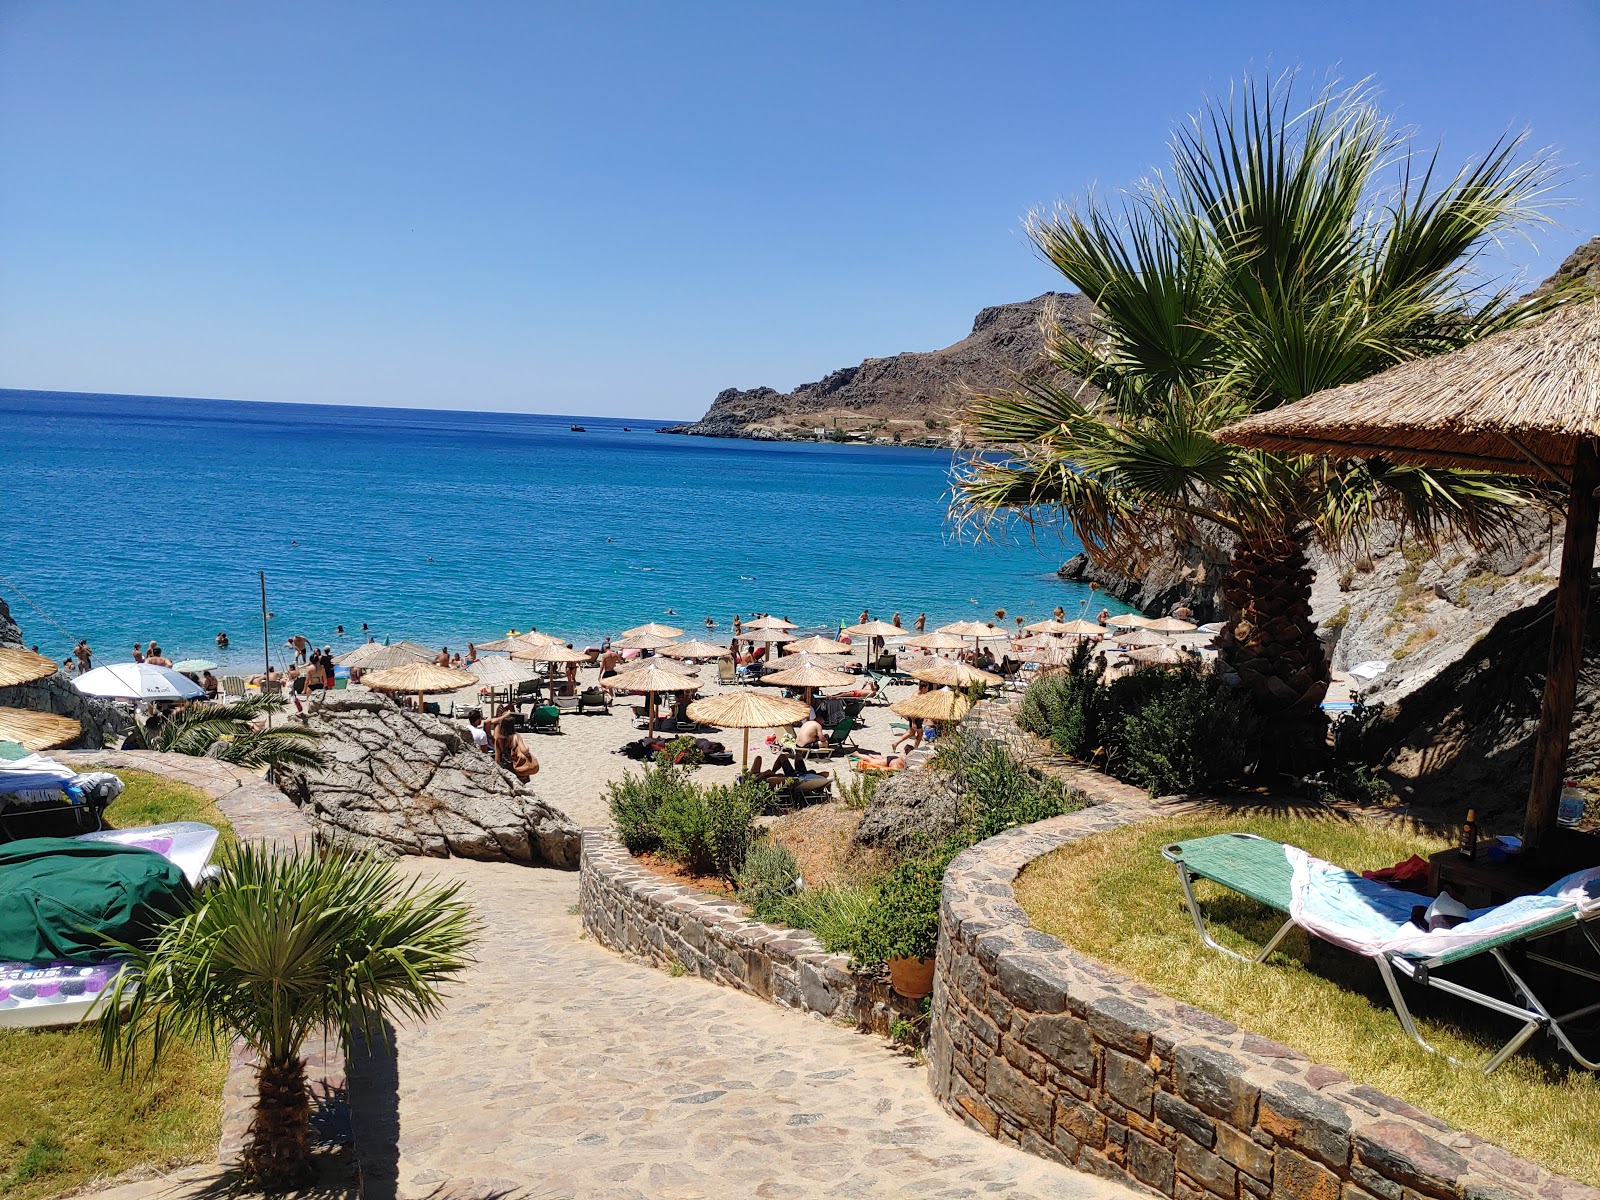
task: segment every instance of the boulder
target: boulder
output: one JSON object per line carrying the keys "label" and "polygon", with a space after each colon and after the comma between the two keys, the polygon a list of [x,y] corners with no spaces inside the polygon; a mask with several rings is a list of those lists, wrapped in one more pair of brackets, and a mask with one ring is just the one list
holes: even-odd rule
{"label": "boulder", "polygon": [[891,775],[880,786],[865,810],[854,837],[858,845],[894,851],[907,848],[924,838],[938,842],[954,831],[959,822],[960,796],[950,773],[923,766]]}
{"label": "boulder", "polygon": [[314,706],[299,720],[322,735],[321,747],[330,760],[323,769],[279,773],[280,788],[307,812],[328,840],[399,854],[468,858],[573,868],[578,865],[581,837],[577,826],[475,746],[465,726],[402,709],[384,697],[344,698]]}
{"label": "boulder", "polygon": [[[0,706],[57,714],[78,720],[83,730],[82,736],[70,747],[76,749],[99,749],[118,744],[121,735],[131,729],[132,723],[126,713],[110,702],[84,696],[75,689],[67,676],[58,671],[55,675],[29,684],[0,688]],[[22,632],[4,600],[0,598],[0,647],[27,648]]]}

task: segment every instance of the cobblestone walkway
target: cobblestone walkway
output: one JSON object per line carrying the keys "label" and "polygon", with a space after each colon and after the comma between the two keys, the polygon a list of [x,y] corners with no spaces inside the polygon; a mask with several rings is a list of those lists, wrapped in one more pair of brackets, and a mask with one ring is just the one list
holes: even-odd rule
{"label": "cobblestone walkway", "polygon": [[1129,1198],[1127,1189],[1012,1150],[961,1126],[936,1108],[922,1068],[863,1035],[691,978],[678,978],[628,961],[580,938],[576,874],[454,860],[407,862],[419,876],[461,880],[486,927],[477,966],[438,1020],[397,1032],[395,1055],[357,1056],[350,1070],[355,1125],[367,1196],[475,1200],[497,1195],[599,1198],[898,1196]]}

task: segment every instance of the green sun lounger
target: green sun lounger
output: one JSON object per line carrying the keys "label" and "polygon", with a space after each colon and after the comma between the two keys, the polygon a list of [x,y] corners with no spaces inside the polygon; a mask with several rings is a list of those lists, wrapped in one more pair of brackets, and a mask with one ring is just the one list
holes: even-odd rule
{"label": "green sun lounger", "polygon": [[[1396,976],[1521,1021],[1521,1028],[1482,1066],[1485,1073],[1493,1071],[1538,1033],[1547,1032],[1584,1069],[1600,1071],[1600,1063],[1583,1055],[1569,1034],[1570,1024],[1600,1010],[1600,1002],[1559,1014],[1551,1013],[1525,977],[1528,962],[1600,983],[1600,972],[1532,950],[1532,945],[1575,928],[1600,958],[1600,889],[1591,881],[1577,902],[1508,930],[1489,930],[1433,952],[1348,947],[1374,960],[1404,1031],[1423,1048],[1434,1052],[1419,1032]],[[1169,844],[1161,852],[1173,864],[1197,934],[1206,946],[1242,961],[1263,963],[1292,928],[1303,927],[1313,936],[1322,935],[1295,914],[1294,869],[1284,844],[1250,834],[1232,833]],[[1284,914],[1287,918],[1257,954],[1248,957],[1214,940],[1193,890],[1194,878],[1208,879]],[[1486,955],[1498,966],[1512,998],[1491,995],[1438,975],[1438,971]],[[1348,872],[1334,872],[1342,884],[1373,899],[1374,929],[1392,928],[1392,910],[1412,899]],[[1484,919],[1503,910],[1495,908],[1475,915]],[[1512,964],[1511,953],[1517,954],[1522,971]]]}

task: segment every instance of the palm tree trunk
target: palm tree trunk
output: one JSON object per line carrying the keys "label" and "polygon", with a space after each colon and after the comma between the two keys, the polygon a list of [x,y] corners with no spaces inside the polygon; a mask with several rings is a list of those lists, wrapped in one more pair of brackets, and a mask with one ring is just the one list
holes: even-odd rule
{"label": "palm tree trunk", "polygon": [[258,1100],[243,1161],[244,1171],[256,1184],[272,1189],[292,1186],[304,1181],[310,1170],[310,1104],[303,1059],[295,1056],[284,1060],[263,1062],[258,1073]]}
{"label": "palm tree trunk", "polygon": [[1221,590],[1229,619],[1217,639],[1218,651],[1251,693],[1263,720],[1261,765],[1268,770],[1296,774],[1317,770],[1326,754],[1327,719],[1321,708],[1330,680],[1327,656],[1311,615],[1310,594],[1314,573],[1307,565],[1305,537],[1288,535],[1240,540],[1234,547],[1230,573]]}

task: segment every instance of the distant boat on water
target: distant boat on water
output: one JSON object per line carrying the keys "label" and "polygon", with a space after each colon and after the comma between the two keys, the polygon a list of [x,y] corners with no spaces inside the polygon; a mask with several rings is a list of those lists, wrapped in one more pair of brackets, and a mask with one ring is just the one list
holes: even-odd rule
{"label": "distant boat on water", "polygon": [[569,429],[573,432],[588,432],[584,426],[577,424],[572,424]]}

